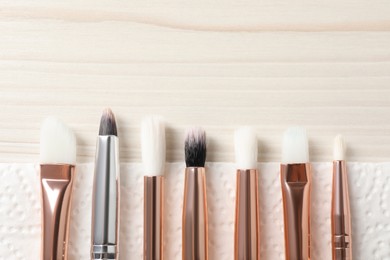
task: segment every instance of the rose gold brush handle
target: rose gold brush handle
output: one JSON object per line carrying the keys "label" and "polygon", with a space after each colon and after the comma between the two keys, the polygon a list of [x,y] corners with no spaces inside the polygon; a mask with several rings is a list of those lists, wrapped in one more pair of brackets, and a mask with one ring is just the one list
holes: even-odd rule
{"label": "rose gold brush handle", "polygon": [[235,253],[234,260],[260,260],[260,248],[259,225],[258,187],[258,171],[253,169],[251,170],[237,170],[236,205],[235,230]]}
{"label": "rose gold brush handle", "polygon": [[206,184],[205,179],[205,168],[197,167],[188,167],[185,171],[185,183],[183,209],[183,218],[182,229],[183,227],[182,242],[183,246],[182,251],[182,260],[208,260],[208,233],[207,210]]}
{"label": "rose gold brush handle", "polygon": [[163,260],[163,212],[164,176],[145,176],[144,179],[144,260]]}
{"label": "rose gold brush handle", "polygon": [[310,163],[304,164],[281,164],[281,180],[284,215],[285,244],[286,256],[286,260],[310,260],[310,196],[311,182]]}
{"label": "rose gold brush handle", "polygon": [[332,195],[331,221],[332,245],[332,260],[352,260],[352,250],[351,229],[350,208],[347,176],[346,165],[345,161],[333,161],[333,172]]}
{"label": "rose gold brush handle", "polygon": [[69,225],[73,180],[75,172],[75,167],[72,165],[41,165],[41,170],[40,174],[42,197],[42,249],[41,260],[67,260],[67,253],[69,230]]}

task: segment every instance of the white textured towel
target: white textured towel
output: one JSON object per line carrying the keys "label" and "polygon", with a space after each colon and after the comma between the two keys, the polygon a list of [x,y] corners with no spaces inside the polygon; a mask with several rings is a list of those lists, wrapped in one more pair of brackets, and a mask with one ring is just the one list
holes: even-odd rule
{"label": "white textured towel", "polygon": [[[40,228],[40,197],[38,173],[40,165],[28,164],[0,164],[0,243],[1,259],[39,259],[41,229]],[[353,232],[354,260],[385,260],[390,259],[390,163],[348,163]],[[235,165],[231,163],[208,163],[207,168],[207,179],[209,230],[209,260],[233,260],[234,211],[235,207]],[[120,249],[121,259],[141,260],[143,243],[143,173],[141,164],[135,163],[121,164],[121,216]],[[283,220],[278,163],[259,163],[260,176],[261,256],[261,260],[284,260]],[[332,164],[328,163],[313,163],[312,204],[311,208],[312,232],[312,258],[316,260],[331,260],[330,239],[330,209]],[[77,174],[72,208],[69,253],[69,260],[89,259],[90,241],[91,199],[94,164],[77,164]],[[165,260],[181,260],[181,214],[184,174],[184,163],[168,163],[166,169],[165,236]]]}

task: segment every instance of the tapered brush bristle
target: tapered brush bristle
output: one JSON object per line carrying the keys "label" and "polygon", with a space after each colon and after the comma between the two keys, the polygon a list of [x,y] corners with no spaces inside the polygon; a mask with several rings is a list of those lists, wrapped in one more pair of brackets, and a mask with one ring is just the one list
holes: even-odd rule
{"label": "tapered brush bristle", "polygon": [[112,135],[117,136],[117,129],[115,117],[113,113],[110,108],[106,108],[103,112],[100,123],[99,131],[99,135],[103,136],[108,135]]}
{"label": "tapered brush bristle", "polygon": [[185,141],[185,158],[186,166],[189,167],[204,167],[206,158],[206,135],[204,130],[200,128],[193,128],[189,130],[188,129]]}
{"label": "tapered brush bristle", "polygon": [[342,135],[337,135],[334,140],[334,151],[333,156],[334,154],[334,160],[345,160],[346,147],[344,139]]}
{"label": "tapered brush bristle", "polygon": [[163,122],[160,118],[156,117],[148,117],[143,120],[141,128],[141,136],[142,158],[143,163],[144,167],[144,174],[148,176],[152,176],[163,175],[165,166],[166,154],[165,126]]}
{"label": "tapered brush bristle", "polygon": [[305,163],[309,162],[309,151],[307,134],[305,129],[301,127],[290,127],[285,131],[283,140],[282,157],[282,163],[289,164]]}
{"label": "tapered brush bristle", "polygon": [[40,160],[42,164],[76,164],[76,139],[74,134],[72,130],[67,127],[62,121],[57,118],[53,117],[49,117],[44,120],[41,130],[40,145]]}
{"label": "tapered brush bristle", "polygon": [[235,131],[235,153],[236,161],[238,169],[256,169],[257,167],[258,148],[258,144],[257,140],[256,133],[253,128],[249,127],[241,127]]}

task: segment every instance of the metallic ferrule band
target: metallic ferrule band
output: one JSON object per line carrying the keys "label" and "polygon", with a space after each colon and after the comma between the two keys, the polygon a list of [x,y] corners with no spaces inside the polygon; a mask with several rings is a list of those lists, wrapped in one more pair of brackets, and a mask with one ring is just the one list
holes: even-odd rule
{"label": "metallic ferrule band", "polygon": [[115,245],[94,245],[92,246],[91,259],[96,260],[114,260],[119,258],[117,251],[117,246]]}

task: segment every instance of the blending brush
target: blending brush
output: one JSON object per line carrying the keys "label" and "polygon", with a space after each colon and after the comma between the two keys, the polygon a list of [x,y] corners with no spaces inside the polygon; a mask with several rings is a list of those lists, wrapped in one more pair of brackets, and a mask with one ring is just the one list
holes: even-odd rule
{"label": "blending brush", "polygon": [[206,136],[205,131],[199,128],[192,128],[187,133],[185,143],[185,161],[186,161],[184,194],[182,228],[182,260],[208,260],[208,232],[207,209],[206,183],[205,174],[206,144]]}
{"label": "blending brush", "polygon": [[119,258],[119,222],[120,188],[119,148],[119,141],[117,135],[117,128],[114,115],[110,109],[106,109],[103,113],[100,124],[99,135],[97,141],[97,145],[94,177],[93,186],[92,220],[91,253],[91,259],[115,260]]}
{"label": "blending brush", "polygon": [[235,131],[235,153],[237,165],[236,201],[235,226],[235,235],[234,260],[256,260],[260,259],[259,218],[258,191],[258,177],[257,162],[258,150],[256,132],[250,127],[242,127]]}
{"label": "blending brush", "polygon": [[286,260],[310,260],[310,204],[311,182],[311,166],[309,162],[309,155],[308,140],[305,129],[300,127],[290,127],[284,134],[282,154],[282,161],[280,173],[284,214],[285,246]]}
{"label": "blending brush", "polygon": [[43,122],[41,131],[40,152],[40,159],[41,163],[40,168],[41,200],[42,208],[42,233],[41,260],[66,260],[68,256],[67,252],[69,232],[70,211],[74,177],[75,177],[76,147],[76,139],[72,131],[66,125],[56,118],[50,117]]}
{"label": "blending brush", "polygon": [[339,135],[335,137],[334,146],[333,174],[332,191],[331,216],[332,249],[332,260],[351,260],[352,258],[351,220],[350,209],[346,164],[345,157],[345,145],[343,136]]}
{"label": "blending brush", "polygon": [[144,252],[144,260],[163,260],[163,212],[164,190],[164,174],[166,150],[165,129],[164,123],[158,117],[148,117],[143,120],[141,128],[142,159],[144,168]]}

